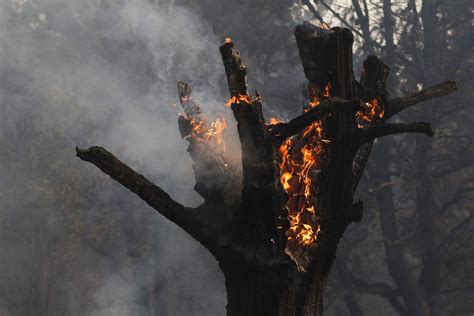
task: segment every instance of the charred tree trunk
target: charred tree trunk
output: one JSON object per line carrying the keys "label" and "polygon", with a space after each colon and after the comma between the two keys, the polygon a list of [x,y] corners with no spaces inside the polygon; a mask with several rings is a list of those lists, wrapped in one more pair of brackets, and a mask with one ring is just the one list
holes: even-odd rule
{"label": "charred tree trunk", "polygon": [[208,123],[202,115],[197,100],[193,99],[190,86],[182,82],[178,84],[179,99],[186,113],[179,118],[180,134],[189,141],[188,150],[192,158],[196,181],[196,190],[206,200],[198,209],[187,208],[174,201],[170,196],[102,148],[77,149],[77,155],[83,160],[90,162],[135,193],[164,216],[178,225],[206,247],[216,258],[225,277],[228,301],[227,308],[228,315],[321,315],[323,310],[323,292],[335,256],[338,243],[348,225],[362,219],[362,202],[353,203],[353,194],[370,152],[371,143],[375,138],[396,133],[415,132],[433,136],[428,123],[389,124],[384,121],[409,106],[427,99],[449,93],[456,89],[456,83],[448,82],[405,97],[389,99],[385,91],[385,81],[389,71],[374,57],[369,57],[360,83],[354,79],[352,64],[352,33],[346,28],[323,29],[305,22],[296,28],[295,34],[308,86],[309,102],[301,115],[286,123],[266,124],[262,110],[262,101],[259,95],[251,97],[247,91],[247,71],[232,41],[228,39],[220,48],[231,97],[228,103],[235,117],[242,151],[242,168],[230,160],[223,146],[220,132],[226,126],[224,120]]}

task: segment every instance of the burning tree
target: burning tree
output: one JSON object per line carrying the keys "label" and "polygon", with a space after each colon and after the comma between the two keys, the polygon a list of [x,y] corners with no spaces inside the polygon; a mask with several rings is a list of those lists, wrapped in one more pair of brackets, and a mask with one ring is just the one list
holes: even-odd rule
{"label": "burning tree", "polygon": [[235,116],[242,151],[241,168],[227,156],[221,132],[228,126],[223,118],[209,124],[202,115],[198,101],[192,97],[191,87],[185,82],[178,83],[178,94],[185,113],[178,120],[181,135],[188,140],[196,181],[195,190],[206,200],[198,208],[188,208],[174,201],[166,192],[130,168],[103,148],[76,149],[78,157],[93,164],[132,191],[161,214],[184,230],[203,245],[215,256],[224,275],[228,298],[227,315],[321,315],[323,308],[323,291],[335,256],[338,243],[348,224],[361,221],[363,208],[362,201],[353,202],[353,196],[370,153],[374,140],[380,137],[400,133],[423,133],[431,137],[433,133],[428,123],[386,123],[388,119],[411,106],[429,99],[449,94],[457,88],[456,82],[448,81],[402,97],[390,98],[385,87],[390,68],[375,56],[370,56],[365,60],[359,82],[354,77],[352,63],[353,34],[346,28],[318,27],[308,23],[296,26],[295,35],[305,75],[308,81],[307,90],[308,101],[301,115],[287,122],[271,121],[266,123],[262,110],[262,100],[258,93],[253,98],[247,91],[247,71],[230,37],[220,48],[231,97],[227,103]]}

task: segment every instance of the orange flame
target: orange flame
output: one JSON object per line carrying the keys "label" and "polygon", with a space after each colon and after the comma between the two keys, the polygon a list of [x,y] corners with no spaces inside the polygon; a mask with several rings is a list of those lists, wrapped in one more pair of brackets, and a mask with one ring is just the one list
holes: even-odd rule
{"label": "orange flame", "polygon": [[316,96],[312,98],[313,99],[308,102],[310,103],[308,103],[310,108],[312,108],[317,107],[320,103],[320,101],[318,97]]}
{"label": "orange flame", "polygon": [[219,144],[223,144],[225,151],[225,143],[222,137],[222,132],[227,128],[227,124],[223,116],[221,119],[217,118],[216,121],[211,123],[211,127],[205,132],[204,136],[204,140],[207,141],[211,138],[215,138],[216,142]]}
{"label": "orange flame", "polygon": [[328,82],[325,87],[323,95],[325,97],[330,97],[330,92],[331,86],[329,82]]}
{"label": "orange flame", "polygon": [[284,121],[279,118],[276,118],[272,117],[270,118],[269,119],[269,123],[267,124],[275,125],[279,123],[281,123]]}
{"label": "orange flame", "polygon": [[234,96],[229,99],[225,104],[225,106],[230,106],[233,104],[237,104],[244,103],[250,105],[252,101],[249,95],[245,94],[239,94],[238,96]]}
{"label": "orange flame", "polygon": [[[279,147],[281,176],[280,181],[284,190],[288,195],[288,200],[285,205],[288,212],[289,228],[286,233],[288,240],[291,240],[302,246],[309,246],[316,242],[320,229],[319,223],[317,219],[317,206],[314,201],[314,197],[318,186],[317,179],[314,177],[318,170],[324,167],[326,150],[326,145],[330,141],[324,138],[323,121],[316,121],[309,126],[300,134],[299,138],[289,138]],[[317,107],[320,103],[320,97],[315,95],[309,103],[310,108]],[[330,97],[330,84],[328,83],[323,92],[323,97]],[[302,141],[306,144],[300,149],[295,146],[298,141]]]}
{"label": "orange flame", "polygon": [[[311,99],[308,104],[310,109],[318,106],[321,102],[321,101],[319,96],[312,96]],[[330,93],[331,87],[330,83],[328,82],[325,87],[323,93],[323,97],[328,98],[326,97],[330,97]]]}
{"label": "orange flame", "polygon": [[377,119],[385,117],[384,116],[385,112],[384,108],[380,105],[378,99],[376,98],[377,99],[373,99],[368,102],[363,104],[363,110],[357,112],[357,116],[361,119],[366,122],[371,122]]}
{"label": "orange flame", "polygon": [[186,137],[192,137],[199,142],[204,141],[206,142],[214,139],[216,143],[223,146],[223,150],[225,151],[225,143],[222,136],[223,132],[227,127],[227,124],[224,117],[218,118],[207,127],[205,121],[201,120],[197,121],[194,117],[185,116],[188,120],[191,126],[191,134]]}

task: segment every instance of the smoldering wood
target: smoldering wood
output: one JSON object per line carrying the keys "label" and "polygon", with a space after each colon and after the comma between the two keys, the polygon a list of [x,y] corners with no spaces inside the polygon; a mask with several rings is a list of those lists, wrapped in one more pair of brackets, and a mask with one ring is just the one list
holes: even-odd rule
{"label": "smoldering wood", "polygon": [[[355,81],[355,85],[356,95],[364,102],[370,102],[371,100],[376,99],[381,103],[381,107],[385,109],[387,103],[388,93],[386,87],[386,82],[391,69],[377,57],[373,55],[369,55],[363,63],[361,75],[359,82]],[[361,178],[371,152],[372,151],[373,141],[364,142],[364,144],[357,150],[353,163],[353,178],[352,191],[354,195]],[[376,118],[371,124],[376,124],[383,121],[385,116],[381,118]]]}
{"label": "smoldering wood", "polygon": [[204,132],[208,128],[209,123],[203,117],[200,104],[192,95],[192,89],[190,85],[183,81],[179,81],[177,87],[179,100],[186,115],[180,115],[178,119],[178,125],[181,136],[189,142],[188,151],[193,161],[193,169],[196,181],[195,187],[195,191],[208,201],[212,200],[214,204],[233,205],[240,195],[236,189],[240,187],[241,176],[238,168],[233,161],[228,155],[224,146],[207,141],[195,131],[196,127]]}
{"label": "smoldering wood", "polygon": [[[296,28],[295,35],[305,75],[308,80],[308,96],[323,100],[319,106],[286,123],[266,126],[259,97],[253,98],[247,92],[247,70],[233,42],[229,40],[220,48],[242,151],[242,191],[237,187],[232,188],[237,200],[229,204],[224,203],[213,194],[225,191],[219,181],[202,191],[205,202],[196,209],[187,208],[176,202],[161,189],[127,166],[104,149],[97,147],[77,151],[78,157],[91,163],[136,194],[163,215],[181,227],[206,247],[215,256],[224,275],[228,300],[227,315],[273,315],[286,316],[321,315],[323,310],[323,295],[326,282],[335,257],[338,243],[348,225],[362,219],[363,201],[353,202],[353,190],[371,150],[362,151],[363,158],[358,177],[353,174],[353,162],[362,144],[377,137],[400,132],[423,132],[431,136],[432,132],[426,123],[402,125],[384,123],[360,128],[356,113],[364,103],[373,98],[379,98],[386,111],[386,117],[390,117],[416,103],[452,92],[456,87],[455,83],[445,83],[405,97],[389,99],[384,87],[389,70],[378,59],[370,57],[369,62],[376,66],[373,70],[368,66],[359,83],[354,80],[352,61],[353,34],[346,28],[323,29],[305,22]],[[279,181],[278,144],[290,137],[297,137],[301,147],[306,139],[300,136],[305,127],[317,120],[321,121],[328,143],[327,163],[320,170],[312,170],[309,174],[320,185],[312,198],[317,200],[320,230],[316,242],[306,247],[287,248],[288,241],[285,233],[289,226],[288,213],[283,207],[288,198]],[[189,116],[179,121],[180,131],[184,137],[193,132],[188,120],[192,118],[199,120],[202,114],[191,96],[191,86],[181,82],[178,87],[178,96]],[[196,153],[202,151],[197,146],[189,151],[195,164],[210,158]],[[215,180],[199,176],[200,171],[195,168],[196,182],[206,184]],[[327,91],[331,98],[323,99]]]}

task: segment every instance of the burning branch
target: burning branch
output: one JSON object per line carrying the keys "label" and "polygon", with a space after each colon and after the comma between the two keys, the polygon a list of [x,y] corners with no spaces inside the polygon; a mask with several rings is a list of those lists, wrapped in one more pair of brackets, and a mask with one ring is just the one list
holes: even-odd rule
{"label": "burning branch", "polygon": [[324,101],[317,106],[312,108],[306,112],[287,123],[278,123],[275,125],[270,125],[270,134],[277,140],[282,141],[289,137],[297,134],[316,121],[325,118],[330,112],[339,112],[354,113],[361,108],[360,101],[356,100],[346,100],[339,98],[331,98]]}
{"label": "burning branch", "polygon": [[373,141],[374,139],[389,135],[397,134],[402,133],[423,133],[430,137],[432,137],[434,134],[429,123],[419,122],[413,123],[386,123],[382,125],[374,126],[369,127],[362,130],[362,142],[365,143]]}
{"label": "burning branch", "polygon": [[186,114],[179,116],[178,123],[181,135],[184,138],[189,142],[188,151],[193,161],[193,168],[196,180],[195,190],[205,199],[216,204],[222,203],[229,205],[234,203],[239,197],[234,189],[240,187],[240,174],[233,162],[227,154],[224,140],[222,134],[227,127],[226,120],[222,117],[217,119],[209,124],[201,114],[201,109],[198,101],[192,97],[192,89],[188,83],[181,81],[177,84],[179,100]]}
{"label": "burning branch", "polygon": [[[363,64],[360,81],[355,84],[356,96],[372,105],[371,102],[378,106],[381,109],[377,110],[373,105],[370,109],[372,111],[361,112],[359,116],[362,116],[362,120],[369,124],[374,124],[384,121],[386,115],[385,111],[386,101],[388,94],[386,87],[386,82],[391,69],[376,56],[370,55],[366,59]],[[372,149],[373,141],[363,144],[357,151],[353,161],[352,171],[353,175],[352,194],[356,191]]]}
{"label": "burning branch", "polygon": [[[231,97],[229,101],[226,105],[230,105],[237,123],[237,127],[242,150],[243,189],[242,194],[242,198],[245,204],[266,197],[271,200],[270,184],[274,182],[274,171],[272,165],[273,160],[271,144],[267,140],[267,131],[262,111],[262,105],[258,93],[254,100],[247,94],[247,70],[241,59],[240,54],[234,47],[234,44],[228,37],[225,42],[220,48],[221,53]],[[268,227],[272,231],[276,229]]]}

